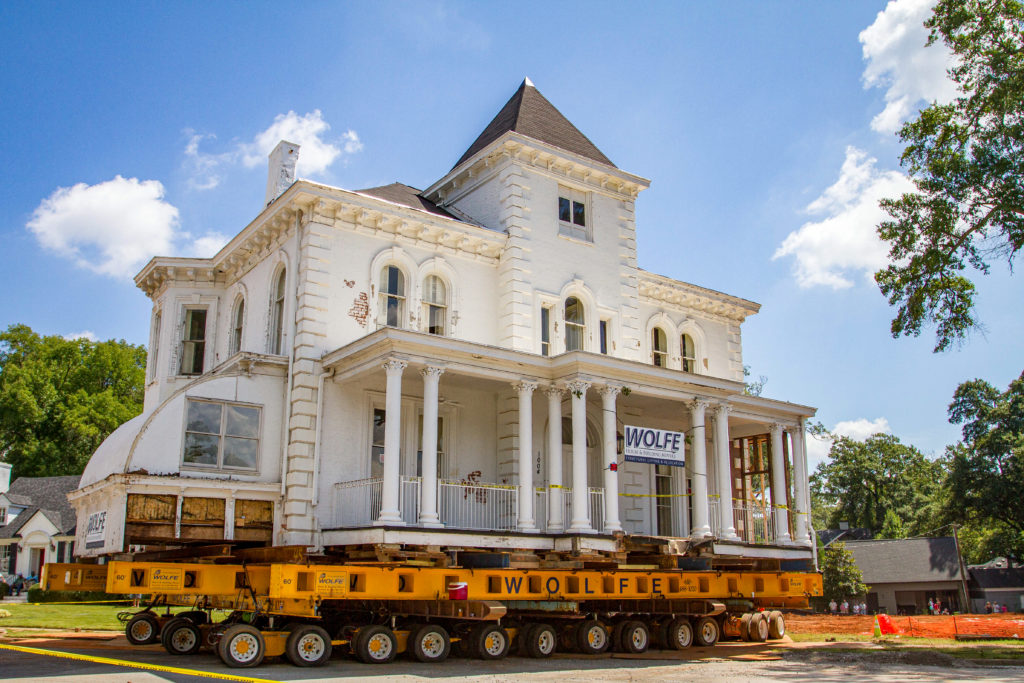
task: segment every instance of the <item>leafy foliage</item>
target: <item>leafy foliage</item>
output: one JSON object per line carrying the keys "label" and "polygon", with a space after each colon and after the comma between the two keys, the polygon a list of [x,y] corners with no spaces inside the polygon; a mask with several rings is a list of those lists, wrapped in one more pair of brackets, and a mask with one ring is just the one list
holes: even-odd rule
{"label": "leafy foliage", "polygon": [[834,437],[829,460],[819,464],[810,481],[812,498],[817,498],[819,506],[828,509],[827,525],[834,528],[842,520],[854,527],[865,527],[878,534],[885,528],[887,515],[892,512],[896,520],[890,522],[889,530],[895,532],[894,524],[898,522],[899,532],[907,536],[926,531],[930,522],[930,504],[942,482],[942,464],[928,459],[915,447],[902,444],[894,435],[876,434],[861,442],[842,436]]}
{"label": "leafy foliage", "polygon": [[819,556],[819,566],[823,576],[823,597],[825,601],[834,600],[839,601],[865,595],[870,589],[863,581],[863,576],[852,555],[843,542],[837,541],[822,550]]}
{"label": "leafy foliage", "polygon": [[744,384],[745,383],[744,393],[751,396],[761,396],[768,380],[766,376],[762,375],[755,380],[747,380],[751,375],[750,365],[743,365]]}
{"label": "leafy foliage", "polygon": [[55,476],[81,473],[91,454],[108,435],[121,424],[141,412],[144,390],[146,348],[119,341],[94,342],[83,339],[68,340],[58,336],[40,336],[25,325],[12,325],[0,334],[0,457],[13,466],[12,476]]}
{"label": "leafy foliage", "polygon": [[889,244],[890,265],[874,274],[881,291],[898,310],[890,328],[894,337],[920,334],[923,323],[936,324],[935,352],[945,350],[977,327],[974,283],[964,273],[969,267],[987,274],[991,258],[1005,258],[1011,267],[1024,241],[1024,5],[1018,0],[939,0],[925,26],[930,29],[929,45],[943,40],[959,61],[949,74],[963,95],[948,105],[933,104],[900,129],[899,139],[906,144],[901,160],[917,190],[880,203],[890,218],[878,226],[879,236]]}
{"label": "leafy foliage", "polygon": [[1012,381],[1005,392],[1001,392],[987,382],[977,379],[962,383],[957,389],[949,409],[950,423],[962,424],[963,443],[949,449],[950,471],[946,485],[947,493],[958,503],[950,509],[953,518],[976,527],[988,525],[987,544],[996,546],[1005,555],[1024,558],[1024,505],[1021,500],[1024,489],[1024,373]]}

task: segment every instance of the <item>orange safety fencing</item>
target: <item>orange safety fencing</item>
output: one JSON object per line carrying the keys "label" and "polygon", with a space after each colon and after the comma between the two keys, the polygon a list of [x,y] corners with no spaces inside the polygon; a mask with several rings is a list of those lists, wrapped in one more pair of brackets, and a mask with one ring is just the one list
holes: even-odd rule
{"label": "orange safety fencing", "polygon": [[937,616],[892,616],[882,614],[877,617],[881,635],[895,635],[932,638],[955,638],[959,636],[977,636],[1001,638],[1024,638],[1024,618],[1007,618],[995,615]]}

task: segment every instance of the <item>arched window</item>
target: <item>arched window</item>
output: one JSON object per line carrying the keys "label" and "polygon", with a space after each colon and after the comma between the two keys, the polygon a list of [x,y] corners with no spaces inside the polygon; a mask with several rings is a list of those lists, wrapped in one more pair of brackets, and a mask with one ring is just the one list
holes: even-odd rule
{"label": "arched window", "polygon": [[232,317],[232,324],[229,353],[232,354],[239,352],[242,347],[242,341],[244,322],[244,299],[240,298],[236,303]]}
{"label": "arched window", "polygon": [[284,344],[283,340],[286,281],[286,270],[282,269],[277,277],[272,294],[271,315],[271,326],[270,353],[275,354],[282,354],[284,350]]}
{"label": "arched window", "polygon": [[682,366],[683,371],[688,372],[696,372],[697,364],[696,352],[693,338],[687,334],[683,334],[681,338]]}
{"label": "arched window", "polygon": [[388,265],[382,268],[379,287],[380,297],[380,310],[379,319],[385,326],[400,327],[404,316],[405,292],[405,277],[403,273],[397,266]]}
{"label": "arched window", "polygon": [[665,332],[659,326],[652,329],[652,338],[651,342],[652,354],[652,361],[655,366],[663,367],[667,367],[668,356],[667,339]]}
{"label": "arched window", "polygon": [[426,324],[426,331],[431,334],[443,336],[447,334],[447,289],[443,280],[435,275],[430,275],[424,280],[423,295],[424,317]]}
{"label": "arched window", "polygon": [[584,346],[585,332],[585,314],[584,307],[581,301],[575,297],[570,297],[565,300],[564,318],[565,320],[565,343],[566,351],[582,350]]}

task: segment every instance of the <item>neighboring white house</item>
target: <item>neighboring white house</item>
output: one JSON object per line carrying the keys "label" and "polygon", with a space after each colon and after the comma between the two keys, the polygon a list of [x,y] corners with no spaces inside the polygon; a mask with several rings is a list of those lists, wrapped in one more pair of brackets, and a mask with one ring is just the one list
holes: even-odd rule
{"label": "neighboring white house", "polygon": [[8,486],[11,465],[0,464],[0,575],[38,576],[42,565],[48,561],[71,561],[73,555],[76,522],[75,513],[67,499],[68,494],[78,488],[79,476],[39,477],[20,477]]}
{"label": "neighboring white house", "polygon": [[[212,259],[155,257],[135,279],[153,303],[144,413],[117,429],[94,454],[71,501],[79,513],[78,553],[91,556],[120,552],[132,546],[218,541],[326,546],[378,543],[542,549],[574,547],[613,551],[626,534],[687,539],[676,546],[711,556],[737,555],[796,560],[811,558],[804,425],[814,408],[744,394],[741,325],[759,304],[639,269],[635,201],[650,182],[615,166],[526,80],[450,171],[423,191],[399,184],[353,191],[292,178],[299,147],[283,141],[272,153],[265,208]],[[684,433],[685,468],[625,460],[622,452],[628,426]]]}

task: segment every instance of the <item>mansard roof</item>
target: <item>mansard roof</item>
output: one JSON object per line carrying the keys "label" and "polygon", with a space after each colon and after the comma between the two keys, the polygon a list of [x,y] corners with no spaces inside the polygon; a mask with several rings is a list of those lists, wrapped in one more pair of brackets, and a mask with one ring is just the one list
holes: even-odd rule
{"label": "mansard roof", "polygon": [[512,131],[609,166],[617,168],[597,147],[545,98],[527,77],[513,95],[452,168],[457,167],[506,133]]}

